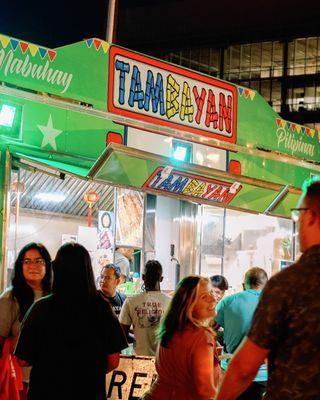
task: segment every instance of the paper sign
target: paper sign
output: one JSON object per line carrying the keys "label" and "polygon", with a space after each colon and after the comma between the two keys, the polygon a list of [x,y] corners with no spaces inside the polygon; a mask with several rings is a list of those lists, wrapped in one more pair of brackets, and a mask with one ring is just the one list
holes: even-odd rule
{"label": "paper sign", "polygon": [[150,387],[153,382],[156,378],[155,361],[154,357],[122,356],[120,358],[120,362],[117,369],[106,375],[106,385],[107,399],[114,400],[128,400],[139,399]]}

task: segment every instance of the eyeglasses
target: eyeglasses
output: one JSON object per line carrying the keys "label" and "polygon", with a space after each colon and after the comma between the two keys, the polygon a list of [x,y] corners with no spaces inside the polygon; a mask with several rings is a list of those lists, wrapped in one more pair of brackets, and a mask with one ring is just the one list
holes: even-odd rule
{"label": "eyeglasses", "polygon": [[291,211],[291,218],[294,222],[298,222],[300,215],[301,212],[304,211],[308,210],[310,209],[305,207],[302,207],[298,208],[292,208]]}
{"label": "eyeglasses", "polygon": [[100,280],[101,282],[114,280],[118,278],[110,276],[109,276],[100,276]]}
{"label": "eyeglasses", "polygon": [[25,259],[21,262],[25,265],[32,265],[32,264],[37,266],[41,266],[45,265],[45,260],[41,258],[37,258],[39,259]]}

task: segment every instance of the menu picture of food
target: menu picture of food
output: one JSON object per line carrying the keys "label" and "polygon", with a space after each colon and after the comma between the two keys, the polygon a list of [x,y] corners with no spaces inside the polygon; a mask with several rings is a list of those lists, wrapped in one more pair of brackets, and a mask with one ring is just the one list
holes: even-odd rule
{"label": "menu picture of food", "polygon": [[98,248],[103,249],[109,249],[111,246],[112,248],[112,238],[110,232],[107,231],[109,230],[101,230],[103,231],[99,231],[98,242]]}
{"label": "menu picture of food", "polygon": [[133,190],[118,188],[117,191],[117,207],[116,211],[117,215],[116,234],[116,239],[117,245],[125,246],[138,247],[136,248],[142,247],[143,235],[143,225],[144,197],[142,193]]}
{"label": "menu picture of food", "polygon": [[114,212],[100,210],[98,214],[98,248],[101,249],[109,249],[109,248],[113,247],[114,243]]}

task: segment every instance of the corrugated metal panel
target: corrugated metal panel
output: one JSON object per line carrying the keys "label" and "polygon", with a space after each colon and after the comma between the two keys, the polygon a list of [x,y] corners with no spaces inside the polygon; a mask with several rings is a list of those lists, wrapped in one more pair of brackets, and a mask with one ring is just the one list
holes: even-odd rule
{"label": "corrugated metal panel", "polygon": [[[88,206],[84,201],[83,197],[86,192],[93,191],[98,193],[100,197],[99,201],[93,206],[93,215],[95,218],[98,210],[113,210],[114,206],[114,187],[100,184],[90,181],[79,179],[66,175],[64,180],[38,172],[34,173],[20,168],[20,181],[24,186],[24,191],[20,195],[20,208],[73,215],[82,216],[86,216],[88,212]],[[35,196],[41,193],[51,193],[64,195],[65,199],[59,202],[51,201],[43,201]],[[17,194],[12,192],[11,205],[14,207],[17,201]]]}

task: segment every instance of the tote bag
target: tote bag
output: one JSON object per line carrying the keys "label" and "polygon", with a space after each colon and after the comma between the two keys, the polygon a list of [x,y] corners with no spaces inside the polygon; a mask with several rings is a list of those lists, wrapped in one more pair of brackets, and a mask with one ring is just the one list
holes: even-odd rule
{"label": "tote bag", "polygon": [[7,338],[4,343],[2,351],[2,355],[0,359],[0,400],[20,400],[20,393],[23,389],[22,376],[22,371],[20,366],[16,358],[12,353],[13,344],[11,339]]}

